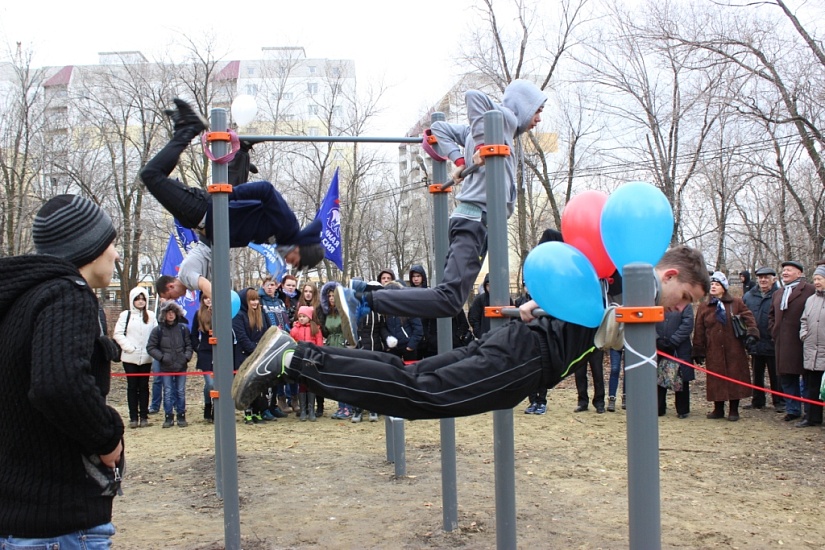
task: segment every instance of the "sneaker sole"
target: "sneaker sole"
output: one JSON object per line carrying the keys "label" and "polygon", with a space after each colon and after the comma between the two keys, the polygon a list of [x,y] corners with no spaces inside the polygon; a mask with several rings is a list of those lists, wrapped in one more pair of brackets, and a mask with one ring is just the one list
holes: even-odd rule
{"label": "sneaker sole", "polygon": [[353,312],[350,311],[343,285],[337,285],[334,291],[335,295],[336,305],[341,315],[342,328],[346,339],[349,344],[353,346],[357,346],[357,342],[355,338],[354,327],[352,321]]}
{"label": "sneaker sole", "polygon": [[[268,329],[261,339],[253,352],[241,365],[233,381],[232,388],[232,395],[237,410],[246,410],[255,398],[270,382],[282,376],[282,361],[278,361],[286,350],[294,347],[294,340],[276,326]],[[276,362],[276,369],[271,370],[272,364]]]}
{"label": "sneaker sole", "polygon": [[[186,105],[191,114],[197,117],[204,127],[203,131],[209,130],[210,126],[209,125],[209,121],[199,112],[190,105],[191,104],[186,103]],[[175,104],[176,108],[180,113],[180,106],[172,100]]]}

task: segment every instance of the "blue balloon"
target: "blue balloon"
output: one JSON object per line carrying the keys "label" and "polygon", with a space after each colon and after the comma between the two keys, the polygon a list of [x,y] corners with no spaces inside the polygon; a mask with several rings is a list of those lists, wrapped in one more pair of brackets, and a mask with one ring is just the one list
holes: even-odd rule
{"label": "blue balloon", "polygon": [[232,290],[231,293],[231,316],[234,317],[239,312],[241,304],[240,297],[236,291]]}
{"label": "blue balloon", "polygon": [[547,242],[536,247],[529,253],[524,265],[524,277],[529,291],[534,300],[549,314],[564,321],[592,328],[599,327],[605,311],[602,290],[595,269],[586,256],[573,246],[560,242]]}
{"label": "blue balloon", "polygon": [[672,207],[663,193],[656,187],[650,183],[638,181],[624,184],[609,196],[603,208],[600,223],[601,236],[604,247],[614,264],[622,275],[624,266],[629,263],[640,262],[655,266],[668,248],[673,234],[674,222]]}

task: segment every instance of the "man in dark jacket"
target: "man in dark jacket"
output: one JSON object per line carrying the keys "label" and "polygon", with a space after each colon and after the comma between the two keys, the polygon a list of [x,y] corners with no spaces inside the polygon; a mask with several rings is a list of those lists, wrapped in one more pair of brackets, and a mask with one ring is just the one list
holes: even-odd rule
{"label": "man in dark jacket", "polygon": [[752,289],[757,285],[751,280],[750,271],[744,270],[740,272],[740,281],[743,286],[743,295],[748,293]]}
{"label": "man in dark jacket", "polygon": [[[424,338],[418,348],[418,360],[438,354],[438,318],[421,318],[424,334]],[[474,338],[465,312],[462,308],[458,313],[451,318],[452,332],[452,347],[456,348],[467,344]],[[408,275],[410,288],[428,288],[428,278],[422,265],[415,264],[411,267]]]}
{"label": "man in dark jacket", "polygon": [[[473,415],[493,410],[511,409],[538,387],[552,387],[584,365],[587,359],[596,349],[593,340],[597,329],[568,323],[552,317],[533,318],[532,312],[539,306],[534,302],[528,302],[520,307],[521,320],[513,320],[489,332],[467,346],[405,366],[398,357],[385,353],[343,348],[323,347],[304,342],[295,342],[276,328],[270,329],[259,344],[260,352],[242,365],[233,382],[232,393],[236,408],[243,409],[263,387],[282,376],[298,380],[311,389],[357,406],[365,406],[379,413],[410,419],[445,418]],[[681,310],[688,304],[701,299],[710,289],[710,281],[702,254],[691,248],[680,246],[668,250],[654,270],[659,282],[657,295],[659,303],[666,311]]]}
{"label": "man in dark jacket", "polygon": [[[743,295],[743,301],[752,312],[755,318],[760,334],[758,342],[748,350],[752,361],[753,386],[764,387],[764,379],[766,368],[768,373],[771,390],[781,393],[782,389],[777,376],[774,345],[769,328],[770,316],[773,295],[778,288],[775,269],[768,267],[761,267],[756,271],[757,285]],[[766,404],[765,392],[754,389],[751,404],[745,406],[744,409],[763,409]],[[772,402],[776,412],[785,412],[784,398],[772,393]]]}
{"label": "man in dark jacket", "polygon": [[[472,328],[475,337],[479,338],[490,330],[490,318],[485,316],[485,308],[490,306],[490,298],[489,289],[490,291],[489,273],[486,274],[482,284],[483,292],[476,296],[468,311],[468,319],[469,323]],[[514,305],[512,299],[510,299],[510,306]]]}
{"label": "man in dark jacket", "polygon": [[[780,383],[785,393],[792,396],[801,397],[800,378],[804,372],[802,344],[800,337],[801,318],[807,298],[815,293],[815,286],[805,281],[803,265],[799,262],[790,260],[782,263],[782,274],[783,289],[773,293],[769,318],[769,328],[774,341],[777,371]],[[784,421],[790,421],[800,418],[802,414],[800,401],[790,399],[786,399]]]}
{"label": "man in dark jacket", "polygon": [[105,333],[105,326],[99,316],[100,306],[92,289],[109,287],[118,255],[113,244],[116,234],[110,217],[90,200],[75,195],[60,195],[46,202],[34,218],[32,234],[37,254],[0,258],[0,378],[3,390],[0,410],[0,547],[30,547],[47,548],[77,548],[77,540],[84,540],[87,549],[109,549],[115,530],[111,522],[113,498],[119,492],[122,458],[123,422],[117,411],[105,403],[110,387],[110,361],[116,357],[117,349]]}

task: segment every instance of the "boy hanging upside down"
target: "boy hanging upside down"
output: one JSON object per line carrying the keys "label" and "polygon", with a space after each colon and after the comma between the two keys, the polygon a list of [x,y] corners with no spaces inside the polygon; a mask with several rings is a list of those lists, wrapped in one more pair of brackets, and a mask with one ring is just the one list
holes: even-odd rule
{"label": "boy hanging upside down", "polygon": [[[182,99],[174,98],[177,109],[166,111],[174,123],[174,133],[170,142],[141,169],[140,176],[150,193],[185,227],[197,230],[203,240],[194,247],[181,264],[179,278],[164,276],[156,281],[157,292],[165,299],[175,299],[183,295],[187,288],[202,291],[211,298],[211,282],[212,201],[210,195],[201,187],[190,187],[169,176],[176,166],[180,156],[191,140],[207,128],[206,120]],[[250,243],[276,243],[278,251],[287,263],[299,268],[316,266],[324,257],[323,248],[320,243],[321,221],[316,219],[305,228],[301,229],[294,214],[284,199],[271,183],[264,181],[236,184],[229,196],[229,234],[231,247],[245,247]],[[246,181],[246,173],[238,173],[237,180]]]}
{"label": "boy hanging upside down", "polygon": [[[397,355],[354,349],[321,347],[303,342],[297,343],[275,327],[266,332],[253,354],[244,362],[234,380],[232,390],[236,408],[243,410],[263,389],[283,377],[305,384],[312,392],[379,413],[409,419],[426,419],[458,417],[514,407],[538,387],[552,388],[587,362],[587,357],[596,349],[593,341],[596,330],[565,322],[552,317],[533,318],[532,312],[538,305],[532,300],[520,307],[521,320],[510,321],[466,346],[405,366]],[[710,283],[704,259],[700,252],[685,246],[678,246],[667,251],[654,270],[659,282],[657,301],[666,311],[681,310],[688,304],[699,300],[709,291]]]}

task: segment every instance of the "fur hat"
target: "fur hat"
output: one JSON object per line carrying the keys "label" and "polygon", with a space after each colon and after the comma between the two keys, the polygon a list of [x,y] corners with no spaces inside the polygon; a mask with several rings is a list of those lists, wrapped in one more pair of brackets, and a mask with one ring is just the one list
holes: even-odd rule
{"label": "fur hat", "polygon": [[165,316],[167,312],[171,310],[175,312],[178,318],[185,318],[185,314],[182,307],[174,300],[166,300],[162,305],[160,309],[161,316]]}
{"label": "fur hat", "polygon": [[77,267],[81,267],[93,261],[101,255],[115,239],[116,233],[110,216],[92,201],[77,195],[65,194],[56,196],[45,203],[38,212],[32,225],[32,235],[37,254],[55,256],[64,259]]}
{"label": "fur hat", "polygon": [[716,282],[722,285],[723,288],[727,291],[729,287],[728,281],[726,277],[723,273],[719,271],[715,271],[710,278],[711,282]]}

